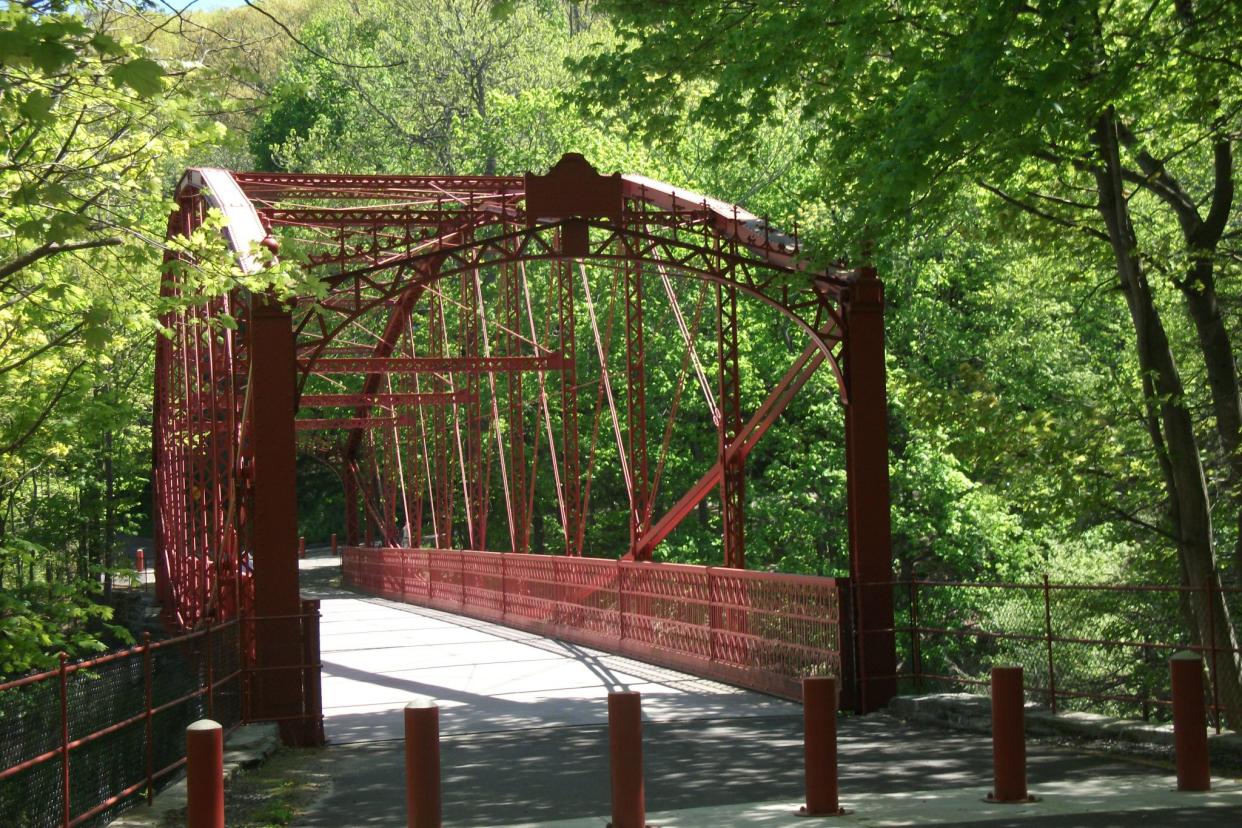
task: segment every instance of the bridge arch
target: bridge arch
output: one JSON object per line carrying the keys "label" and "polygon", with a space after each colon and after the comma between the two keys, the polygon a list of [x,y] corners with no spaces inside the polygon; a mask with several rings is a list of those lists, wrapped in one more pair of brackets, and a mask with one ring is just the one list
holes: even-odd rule
{"label": "bridge arch", "polygon": [[[157,352],[154,446],[157,573],[169,623],[182,628],[240,613],[274,618],[297,612],[295,460],[297,434],[335,430],[346,436],[324,449],[340,462],[347,499],[347,540],[419,545],[429,523],[434,546],[487,548],[489,505],[503,493],[506,550],[528,551],[538,470],[551,471],[564,554],[581,555],[604,398],[628,500],[629,558],[641,561],[715,488],[722,490],[722,555],[725,566],[745,567],[745,457],[823,361],[833,370],[845,406],[851,571],[857,586],[860,667],[875,678],[895,674],[892,624],[882,286],[870,267],[811,270],[796,240],[740,208],[639,176],[600,175],[579,156],[568,155],[543,177],[305,175],[189,170],[179,186],[169,236],[189,236],[214,209],[226,216],[225,237],[243,271],[263,268],[262,245],[320,277],[322,292],[283,306],[269,296],[235,293],[169,311]],[[716,461],[665,511],[655,514],[663,457],[652,468],[647,408],[648,338],[672,341],[684,341],[674,412],[696,378],[716,436]],[[780,377],[767,377],[768,396],[754,414],[742,410],[738,296],[751,298],[801,329],[810,344]],[[613,323],[600,324],[592,290],[609,292],[610,320],[620,311],[624,355],[611,349]],[[595,392],[591,451],[581,452],[579,388]],[[693,325],[671,280],[678,277],[703,285]],[[651,309],[659,303],[673,333],[649,330]],[[873,705],[883,704],[892,690],[884,681],[871,684]],[[169,299],[185,290],[174,272],[161,287]],[[259,628],[258,658],[280,659]],[[708,298],[714,320],[709,337],[698,324]],[[586,384],[578,372],[595,354],[599,366]],[[304,417],[297,412],[343,409],[348,416]],[[208,324],[219,313],[237,320],[237,329]],[[585,301],[589,325],[576,307]]]}

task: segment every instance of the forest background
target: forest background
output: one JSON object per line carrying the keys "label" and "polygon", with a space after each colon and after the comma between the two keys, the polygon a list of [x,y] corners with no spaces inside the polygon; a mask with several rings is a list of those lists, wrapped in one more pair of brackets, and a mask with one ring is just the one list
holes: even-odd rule
{"label": "forest background", "polygon": [[[79,654],[126,640],[111,622],[107,591],[128,565],[126,538],[150,535],[150,434],[154,340],[160,333],[159,273],[172,188],[186,166],[347,172],[516,174],[545,170],[566,151],[582,152],[599,170],[636,172],[732,202],[790,228],[824,261],[858,258],[865,238],[886,285],[894,548],[897,577],[1165,584],[1242,584],[1242,416],[1235,358],[1242,317],[1242,224],[1234,207],[1234,150],[1242,124],[1241,6],[1228,0],[1189,2],[804,2],[488,0],[260,0],[208,13],[151,2],[7,2],[0,14],[0,677],[48,665],[60,649]],[[830,575],[847,571],[843,429],[834,383],[820,374],[748,459],[748,565]],[[299,462],[300,529],[314,543],[342,530],[342,495],[336,475],[309,456]],[[756,321],[742,332],[745,409],[754,407],[789,359],[788,331]],[[719,505],[709,502],[658,550],[659,559],[708,563],[719,560]],[[688,486],[715,451],[708,437],[672,445],[667,490]],[[588,554],[613,555],[625,545],[624,522],[588,533]],[[1222,610],[1203,605],[1183,619],[1195,640]],[[243,278],[221,261],[202,284],[225,291]],[[619,482],[603,480],[595,501],[624,509]]]}

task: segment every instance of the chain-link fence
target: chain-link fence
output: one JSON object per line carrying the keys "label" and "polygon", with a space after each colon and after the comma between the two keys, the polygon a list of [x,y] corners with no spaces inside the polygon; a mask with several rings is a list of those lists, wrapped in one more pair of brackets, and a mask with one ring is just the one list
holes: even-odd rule
{"label": "chain-link fence", "polygon": [[230,729],[242,720],[242,666],[238,624],[234,621],[158,642],[147,641],[136,647],[80,662],[62,661],[60,668],[0,685],[0,812],[5,826],[34,827],[103,825],[128,806],[154,793],[184,762],[184,732],[187,725],[200,718],[212,718]]}
{"label": "chain-link fence", "polygon": [[[1208,707],[1215,726],[1242,715],[1242,709],[1233,709],[1222,687],[1226,670],[1236,670],[1240,654],[1229,618],[1237,619],[1242,611],[1242,590],[1206,584],[1202,587],[1054,584],[1046,580],[1033,584],[940,582],[917,580],[894,583],[902,679],[913,692],[966,688],[986,692],[989,671],[994,664],[1022,666],[1029,697],[1054,710],[1080,710],[1166,722],[1172,714],[1168,657],[1185,648],[1202,654],[1208,673]],[[1199,624],[1195,617],[1206,617],[1211,607],[1215,624]]]}

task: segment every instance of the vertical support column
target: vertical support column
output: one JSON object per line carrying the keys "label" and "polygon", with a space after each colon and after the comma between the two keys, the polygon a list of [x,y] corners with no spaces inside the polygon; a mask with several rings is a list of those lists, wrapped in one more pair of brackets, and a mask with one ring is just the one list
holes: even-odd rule
{"label": "vertical support column", "polygon": [[269,297],[256,295],[252,301],[250,324],[250,448],[253,458],[253,493],[252,534],[256,659],[252,701],[254,719],[279,719],[282,739],[288,745],[315,744],[300,717],[303,707],[300,661],[301,656],[299,615],[302,607],[299,594],[295,444],[296,376],[295,343],[290,312]]}
{"label": "vertical support column", "polygon": [[562,407],[562,448],[563,452],[562,477],[566,516],[565,539],[565,555],[581,555],[579,544],[581,517],[580,467],[578,445],[578,420],[576,374],[576,355],[573,262],[568,259],[553,260],[557,290],[559,339],[559,347],[563,362],[561,377]]}
{"label": "vertical support column", "polygon": [[[470,400],[465,404],[466,420],[466,490],[468,494],[468,521],[467,531],[470,549],[486,549],[486,500],[484,496],[485,485],[482,434],[483,411],[481,393],[481,374],[475,370],[464,374],[464,385]],[[471,358],[480,356],[480,334],[474,271],[463,271],[460,276],[461,300],[460,318],[461,356]]]}
{"label": "vertical support column", "polygon": [[741,411],[737,303],[736,290],[717,285],[717,334],[719,361],[718,389],[720,401],[720,423],[718,431],[718,454],[722,469],[721,484],[723,534],[723,566],[732,568],[745,569],[745,544],[744,521],[745,481],[744,459],[741,452],[729,452],[729,448],[737,438],[743,424]]}
{"label": "vertical support column", "polygon": [[[452,530],[452,486],[450,460],[453,451],[448,418],[448,405],[437,405],[432,407],[434,499],[433,509],[437,549],[451,548]],[[428,334],[428,356],[443,356],[444,316],[443,303],[438,293],[431,298],[428,308],[427,328]],[[437,377],[430,382],[432,392],[449,392],[448,384]]]}
{"label": "vertical support column", "polygon": [[[511,550],[520,553],[528,551],[530,518],[527,507],[527,492],[526,473],[523,377],[522,372],[507,372],[506,377],[508,396],[508,445],[510,457],[508,467],[513,503]],[[523,287],[521,283],[521,271],[514,263],[508,263],[502,273],[502,291],[504,299],[504,317],[507,330],[506,353],[513,357],[522,357],[522,342],[519,333],[522,328]]]}
{"label": "vertical support column", "polygon": [[[638,551],[644,527],[648,519],[649,487],[646,420],[644,327],[643,310],[643,284],[641,263],[633,256],[628,244],[622,243],[624,259],[624,288],[626,319],[628,450],[633,490],[630,520],[631,539],[630,550],[636,559],[641,559]],[[649,551],[644,557],[650,559]]]}
{"label": "vertical support column", "polygon": [[892,594],[892,563],[883,313],[883,286],[871,267],[864,268],[844,303],[845,327],[844,371],[847,393],[845,418],[848,516],[851,570],[856,592],[858,691],[857,700],[860,713],[881,709],[896,693],[896,656]]}

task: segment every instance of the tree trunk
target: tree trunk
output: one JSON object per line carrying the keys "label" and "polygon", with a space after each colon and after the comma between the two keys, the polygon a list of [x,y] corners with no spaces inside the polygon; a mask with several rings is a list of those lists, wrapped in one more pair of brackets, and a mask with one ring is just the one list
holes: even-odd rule
{"label": "tree trunk", "polygon": [[[1209,496],[1192,419],[1185,405],[1184,387],[1137,250],[1137,241],[1122,188],[1116,117],[1111,109],[1100,115],[1093,138],[1102,163],[1096,172],[1098,208],[1109,234],[1121,287],[1135,328],[1139,370],[1154,382],[1163,440],[1155,449],[1165,451],[1171,472],[1172,491],[1167,492],[1175,512],[1179,554],[1190,586],[1204,591],[1192,593],[1196,623],[1201,640],[1227,650],[1237,650],[1236,637],[1220,587],[1216,565]],[[1218,653],[1213,673],[1223,705],[1231,709],[1230,724],[1235,730],[1242,715],[1242,667],[1235,652]],[[1209,598],[1206,586],[1216,587]]]}
{"label": "tree trunk", "polygon": [[1228,482],[1234,507],[1237,532],[1234,549],[1234,582],[1242,585],[1242,452],[1238,451],[1242,435],[1242,398],[1240,394],[1237,370],[1230,339],[1220,311],[1210,262],[1201,262],[1192,267],[1192,272],[1198,271],[1197,284],[1188,284],[1183,290],[1188,310],[1196,329],[1212,399],[1217,433],[1228,475]]}

